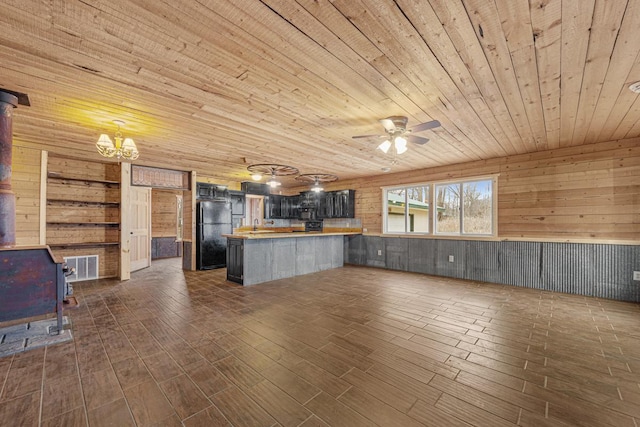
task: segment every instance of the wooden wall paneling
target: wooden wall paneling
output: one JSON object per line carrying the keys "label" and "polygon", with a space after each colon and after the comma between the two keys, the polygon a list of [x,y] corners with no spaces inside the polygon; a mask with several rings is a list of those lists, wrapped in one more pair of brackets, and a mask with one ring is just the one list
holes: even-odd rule
{"label": "wooden wall paneling", "polygon": [[177,195],[182,195],[182,190],[162,190],[153,188],[152,191],[152,237],[176,237],[177,221],[176,211],[177,209]]}
{"label": "wooden wall paneling", "polygon": [[72,223],[70,224],[49,224],[47,228],[46,239],[48,245],[53,246],[65,245],[72,246],[75,244],[81,245],[96,244],[94,245],[105,244],[118,244],[120,233],[117,224],[110,226]]}
{"label": "wooden wall paneling", "polygon": [[104,206],[72,201],[66,202],[50,202],[47,208],[47,221],[50,223],[92,223],[96,224],[105,223],[119,223],[120,211],[119,205],[110,205]]}
{"label": "wooden wall paneling", "polygon": [[363,227],[369,233],[380,233],[382,229],[382,191],[380,187],[479,176],[498,173],[498,238],[565,239],[595,239],[601,241],[637,241],[640,237],[640,145],[636,139],[553,150],[470,163],[453,167],[443,167],[386,175],[365,180],[342,180],[337,183],[343,188],[356,189],[356,216],[361,218]]}
{"label": "wooden wall paneling", "polygon": [[52,200],[65,201],[70,201],[81,200],[86,202],[101,203],[120,203],[120,184],[57,179],[49,179],[47,184],[48,192],[48,198]]}
{"label": "wooden wall paneling", "polygon": [[23,246],[36,245],[40,244],[40,179],[41,157],[40,151],[28,148],[17,146],[14,144],[12,148],[12,173],[11,186],[16,198],[16,217],[15,222],[16,246]]}
{"label": "wooden wall paneling", "polygon": [[76,179],[84,181],[112,182],[116,183],[120,182],[120,173],[119,164],[111,162],[110,163],[75,159],[56,156],[49,154],[48,175],[51,177],[59,177],[63,178]]}

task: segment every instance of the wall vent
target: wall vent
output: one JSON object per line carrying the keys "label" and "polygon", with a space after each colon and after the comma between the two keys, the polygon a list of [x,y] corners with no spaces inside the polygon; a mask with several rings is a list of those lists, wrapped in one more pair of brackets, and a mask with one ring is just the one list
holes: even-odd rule
{"label": "wall vent", "polygon": [[98,255],[87,255],[83,256],[63,257],[68,266],[75,269],[75,273],[66,277],[66,279],[69,283],[74,282],[96,279],[98,278],[98,270],[99,260]]}

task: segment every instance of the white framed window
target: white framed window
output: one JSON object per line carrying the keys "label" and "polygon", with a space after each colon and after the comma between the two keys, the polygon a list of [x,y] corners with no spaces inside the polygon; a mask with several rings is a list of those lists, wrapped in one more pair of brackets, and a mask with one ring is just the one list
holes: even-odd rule
{"label": "white framed window", "polygon": [[496,192],[497,176],[467,178],[463,180],[412,184],[383,188],[383,234],[414,234],[492,236],[496,235],[497,203]]}
{"label": "white framed window", "polygon": [[494,194],[494,178],[482,178],[461,181],[440,183],[435,186],[435,202],[438,208],[438,214],[434,216],[434,234],[447,235],[469,235],[490,236],[494,235],[494,222],[496,206]]}
{"label": "white framed window", "polygon": [[430,202],[430,184],[420,184],[407,186],[390,188],[384,189],[384,232],[393,234],[412,233],[425,234],[430,232],[430,214],[429,210]]}

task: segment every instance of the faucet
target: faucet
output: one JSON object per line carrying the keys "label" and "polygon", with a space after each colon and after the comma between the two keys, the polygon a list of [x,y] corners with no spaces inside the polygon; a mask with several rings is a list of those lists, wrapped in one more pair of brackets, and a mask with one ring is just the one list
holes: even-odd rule
{"label": "faucet", "polygon": [[256,231],[258,226],[259,222],[258,218],[255,218],[254,221],[253,231]]}

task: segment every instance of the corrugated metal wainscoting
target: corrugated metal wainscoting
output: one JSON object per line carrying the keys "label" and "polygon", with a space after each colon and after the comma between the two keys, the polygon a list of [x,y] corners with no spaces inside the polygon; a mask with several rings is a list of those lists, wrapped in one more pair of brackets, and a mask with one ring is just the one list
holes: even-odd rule
{"label": "corrugated metal wainscoting", "polygon": [[345,237],[345,263],[370,266],[435,275],[519,286],[626,301],[640,302],[640,282],[633,280],[633,271],[640,271],[640,245],[617,245],[537,242],[445,240],[355,235]]}

